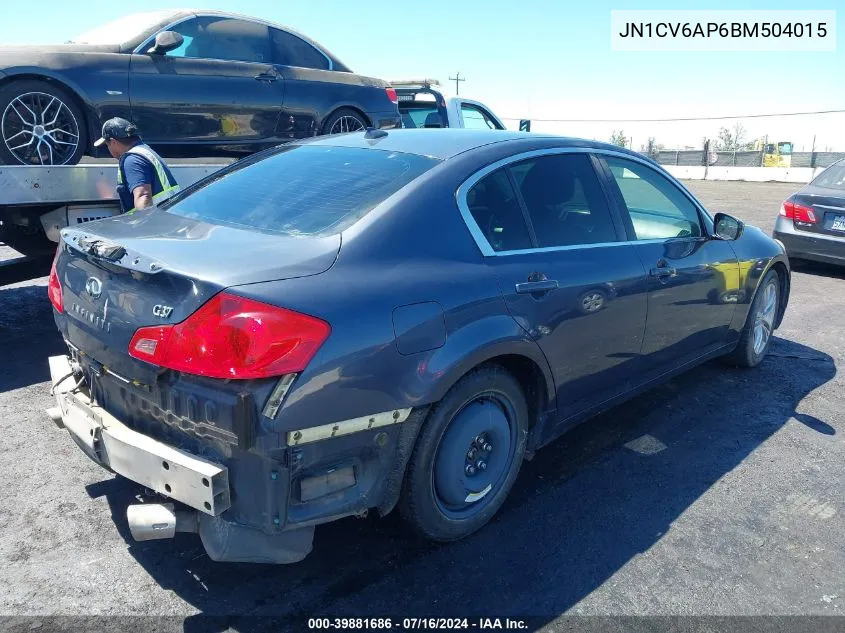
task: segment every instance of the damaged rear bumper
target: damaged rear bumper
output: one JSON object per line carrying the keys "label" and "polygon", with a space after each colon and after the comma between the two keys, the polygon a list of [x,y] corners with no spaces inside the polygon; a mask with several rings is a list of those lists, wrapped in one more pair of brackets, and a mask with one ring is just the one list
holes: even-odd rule
{"label": "damaged rear bumper", "polygon": [[132,430],[106,411],[92,402],[84,391],[74,389],[76,383],[67,357],[56,356],[49,359],[54,394],[61,412],[61,422],[76,442],[89,457],[102,466],[158,493],[169,497],[203,513],[217,517],[231,506],[227,468],[177,449]]}
{"label": "damaged rear bumper", "polygon": [[[196,513],[196,521],[191,521],[199,533],[206,550],[212,560],[235,562],[291,563],[301,560],[311,551],[314,526],[270,533],[226,520],[220,516],[232,506],[228,467],[224,465],[173,447],[130,428],[90,399],[86,388],[74,374],[70,359],[64,355],[49,358],[52,388],[58,407],[48,410],[48,414],[59,427],[65,428],[80,448],[97,464],[190,508]],[[173,536],[173,530],[165,529],[162,538]],[[155,512],[135,513],[135,517],[147,514],[154,518]],[[156,527],[151,522],[150,531]]]}

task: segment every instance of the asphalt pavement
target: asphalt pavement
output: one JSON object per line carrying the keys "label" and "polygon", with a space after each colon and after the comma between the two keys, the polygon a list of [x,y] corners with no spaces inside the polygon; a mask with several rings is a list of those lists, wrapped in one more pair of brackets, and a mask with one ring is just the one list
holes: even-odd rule
{"label": "asphalt pavement", "polygon": [[[471,538],[448,545],[431,545],[408,534],[397,517],[348,519],[317,528],[313,554],[300,564],[279,567],[211,562],[194,535],[178,535],[175,540],[135,543],[129,535],[124,511],[140,488],[97,467],[43,413],[53,402],[49,394],[47,356],[64,351],[54,326],[44,278],[0,289],[0,488],[0,615],[170,615],[159,630],[191,630],[203,615],[230,616],[219,629],[249,630],[257,621],[248,616],[274,616],[274,630],[306,628],[307,617],[345,615],[539,617],[532,626],[574,630],[563,616],[618,615],[845,615],[845,440],[845,381],[838,369],[845,359],[845,272],[827,267],[803,266],[794,272],[791,301],[769,357],[755,370],[728,369],[716,362],[706,364],[580,426],[526,462],[510,498],[494,521]],[[727,211],[770,232],[780,204],[798,186],[768,183],[687,183],[711,211]],[[33,627],[33,618],[17,622],[25,631]],[[11,251],[0,246],[0,259]]]}

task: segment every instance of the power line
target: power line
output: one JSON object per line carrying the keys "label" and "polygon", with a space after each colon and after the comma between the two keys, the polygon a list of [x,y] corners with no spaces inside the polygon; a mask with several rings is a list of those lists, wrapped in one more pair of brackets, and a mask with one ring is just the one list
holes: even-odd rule
{"label": "power line", "polygon": [[[728,116],[692,117],[687,117],[656,119],[550,119],[532,118],[531,120],[537,122],[578,122],[587,123],[591,122],[610,123],[617,123],[662,122],[700,121],[709,120],[719,120],[742,119],[795,116],[812,115],[836,113],[845,113],[845,109],[839,109],[837,110],[823,110],[819,111],[742,115]],[[519,120],[525,117],[500,117],[501,119],[514,121]]]}

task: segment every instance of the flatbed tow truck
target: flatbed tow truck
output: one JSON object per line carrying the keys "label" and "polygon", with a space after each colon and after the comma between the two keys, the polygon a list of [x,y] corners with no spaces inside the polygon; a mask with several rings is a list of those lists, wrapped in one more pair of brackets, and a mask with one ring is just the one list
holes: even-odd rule
{"label": "flatbed tow truck", "polygon": [[[120,210],[115,189],[117,166],[115,161],[93,159],[93,162],[69,166],[0,166],[0,242],[20,253],[21,257],[0,261],[0,286],[48,275],[61,228],[118,214]],[[506,129],[501,120],[484,103],[456,96],[448,96],[435,79],[399,80],[391,82],[397,91],[404,128],[448,127],[453,128]],[[182,189],[218,170],[230,161],[226,159],[199,159],[189,164],[186,159],[168,160],[168,165]]]}
{"label": "flatbed tow truck", "polygon": [[[21,257],[0,261],[0,286],[48,275],[61,228],[118,214],[120,209],[115,189],[117,168],[114,161],[70,166],[0,166],[0,242],[20,253]],[[226,163],[216,162],[169,165],[175,178],[183,188],[220,169]]]}

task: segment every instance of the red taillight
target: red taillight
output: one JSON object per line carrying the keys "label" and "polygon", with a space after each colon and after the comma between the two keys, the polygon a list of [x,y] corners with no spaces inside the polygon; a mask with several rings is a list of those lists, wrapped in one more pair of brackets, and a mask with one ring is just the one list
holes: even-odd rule
{"label": "red taillight", "polygon": [[63,296],[61,284],[57,274],[56,264],[60,253],[61,247],[59,247],[53,260],[48,283],[48,295],[51,303],[58,313],[63,313]]}
{"label": "red taillight", "polygon": [[395,104],[398,104],[398,97],[397,93],[395,89],[391,87],[387,87],[386,90],[387,95],[391,102]]}
{"label": "red taillight", "polygon": [[138,328],[130,342],[129,351],[131,356],[159,366],[187,373],[218,378],[241,379],[265,378],[303,371],[330,333],[329,324],[317,318],[224,292],[215,296],[183,322],[172,325]]}
{"label": "red taillight", "polygon": [[793,219],[795,221],[806,223],[816,223],[816,218],[812,208],[798,204],[791,200],[786,200],[781,207],[780,214],[785,217]]}

